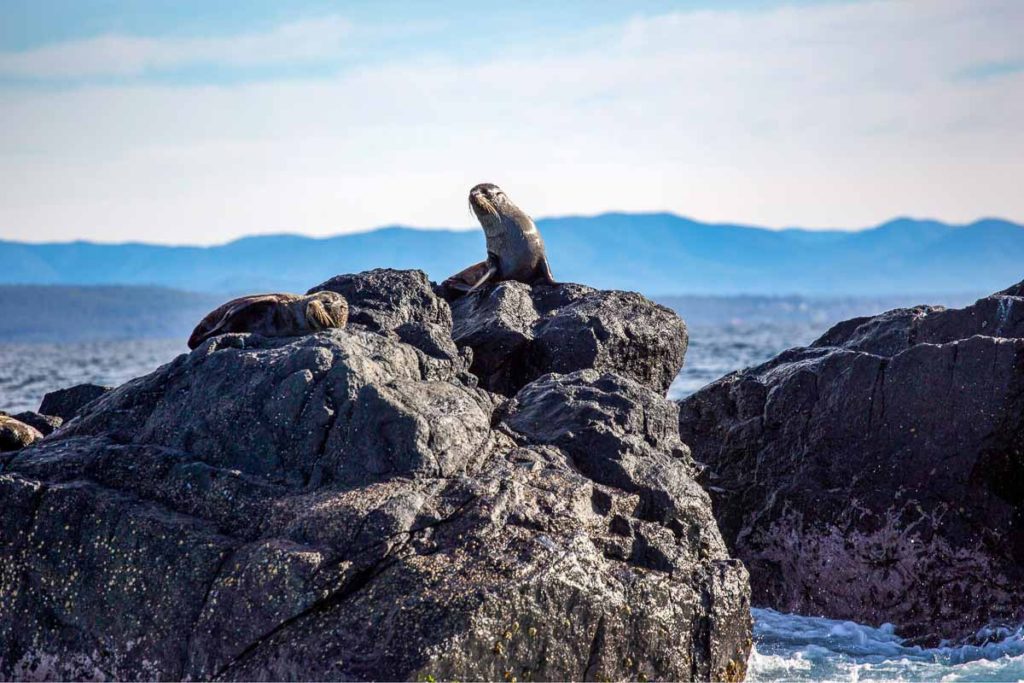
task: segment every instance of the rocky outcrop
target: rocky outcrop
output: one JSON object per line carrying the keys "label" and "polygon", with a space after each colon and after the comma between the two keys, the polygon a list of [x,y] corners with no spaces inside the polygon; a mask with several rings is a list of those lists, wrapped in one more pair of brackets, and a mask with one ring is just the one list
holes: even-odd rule
{"label": "rocky outcrop", "polygon": [[42,434],[35,428],[13,417],[0,413],[0,452],[9,452],[21,449],[43,438]]}
{"label": "rocky outcrop", "polygon": [[396,330],[409,323],[432,324],[450,330],[452,322],[451,311],[443,300],[434,295],[433,286],[423,272],[414,270],[375,269],[364,273],[339,275],[309,290],[307,295],[322,291],[333,291],[344,296],[349,305],[349,322],[361,325],[368,329],[379,332]]}
{"label": "rocky outcrop", "polygon": [[470,347],[473,352],[472,370],[487,390],[511,395],[530,382],[549,372],[568,373],[586,369],[613,372],[665,393],[682,366],[688,340],[686,326],[674,312],[635,293],[599,291],[577,284],[531,287],[520,282],[508,281],[452,301],[453,337],[457,345]]}
{"label": "rocky outcrop", "polygon": [[[728,556],[705,494],[692,480],[693,463],[675,428],[678,416],[659,383],[652,387],[606,367],[538,377],[507,398],[478,387],[469,356],[454,344],[449,310],[419,273],[377,271],[330,281],[351,299],[354,326],[286,340],[239,334],[216,337],[154,372],[102,396],[49,438],[8,458],[0,474],[0,596],[0,676],[11,678],[382,679],[740,679],[751,643],[746,569]],[[594,310],[618,310],[590,291]],[[661,333],[678,332],[682,323],[670,322]]]}
{"label": "rocky outcrop", "polygon": [[681,402],[680,434],[706,469],[702,476],[712,494],[720,527],[732,551],[746,562],[751,573],[754,603],[782,610],[873,623],[891,622],[903,633],[926,641],[969,635],[992,620],[1024,619],[1024,326],[1024,283],[959,310],[922,306],[839,323],[809,347],[789,350],[766,364],[726,376]]}
{"label": "rocky outcrop", "polygon": [[60,417],[62,421],[68,421],[74,418],[80,410],[93,401],[112,389],[112,387],[90,384],[82,384],[45,394],[38,412],[43,415]]}

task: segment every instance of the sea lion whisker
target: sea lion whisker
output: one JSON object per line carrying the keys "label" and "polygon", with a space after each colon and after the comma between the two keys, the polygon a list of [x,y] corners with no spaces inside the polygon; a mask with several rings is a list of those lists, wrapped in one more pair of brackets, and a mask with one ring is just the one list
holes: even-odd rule
{"label": "sea lion whisker", "polygon": [[306,308],[306,317],[312,329],[316,330],[325,329],[331,326],[334,322],[333,318],[327,311],[321,301],[314,300],[309,302]]}

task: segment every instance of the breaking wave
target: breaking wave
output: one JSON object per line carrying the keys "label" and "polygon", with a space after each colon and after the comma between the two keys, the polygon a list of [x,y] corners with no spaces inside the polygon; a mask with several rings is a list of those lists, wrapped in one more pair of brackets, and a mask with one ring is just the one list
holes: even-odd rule
{"label": "breaking wave", "polygon": [[1024,679],[1024,628],[989,628],[978,633],[974,644],[926,648],[904,644],[891,625],[872,627],[846,621],[786,614],[767,609],[753,609],[755,647],[749,660],[748,681],[806,680],[854,681],[877,680],[930,681],[1016,681]]}

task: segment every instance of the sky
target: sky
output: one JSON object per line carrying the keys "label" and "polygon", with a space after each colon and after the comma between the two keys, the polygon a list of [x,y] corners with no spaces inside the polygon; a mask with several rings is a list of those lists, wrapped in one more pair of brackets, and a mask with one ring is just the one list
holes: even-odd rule
{"label": "sky", "polygon": [[387,225],[470,228],[467,193],[476,182],[497,182],[527,212],[537,217],[622,211],[670,211],[697,219],[777,227],[861,228],[906,215],[964,223],[989,215],[1024,222],[1024,2],[1017,0],[716,1],[594,0],[476,2],[144,0],[3,0],[0,11],[0,240],[213,244],[246,235],[287,232],[326,236]]}

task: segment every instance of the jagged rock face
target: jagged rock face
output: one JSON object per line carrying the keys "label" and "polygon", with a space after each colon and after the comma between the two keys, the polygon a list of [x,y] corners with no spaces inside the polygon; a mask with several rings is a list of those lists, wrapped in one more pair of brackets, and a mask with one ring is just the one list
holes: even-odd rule
{"label": "jagged rock face", "polygon": [[675,313],[633,292],[601,291],[575,284],[531,287],[521,282],[506,281],[452,301],[453,337],[458,346],[470,346],[473,351],[473,371],[487,390],[511,395],[530,382],[549,372],[568,373],[586,369],[614,372],[637,381],[664,394],[682,367],[688,341],[686,326]]}
{"label": "jagged rock face", "polygon": [[1024,287],[1020,285],[959,310],[920,306],[838,324],[810,347],[790,350],[764,365],[726,376],[681,402],[680,434],[707,469],[702,476],[713,496],[717,520],[731,549],[751,570],[754,603],[794,612],[874,623],[891,622],[903,633],[926,640],[970,635],[991,620],[1024,618],[1024,357]]}
{"label": "jagged rock face", "polygon": [[[391,269],[375,269],[364,273],[339,275],[309,290],[307,294],[323,291],[333,291],[344,296],[349,305],[349,326],[372,331],[416,347],[431,357],[453,362],[468,370],[470,352],[467,346],[461,352],[452,339],[452,314],[446,302],[434,294],[433,285],[422,271],[402,271]],[[466,382],[475,382],[476,378],[466,373],[460,378]]]}
{"label": "jagged rock face", "polygon": [[13,417],[0,413],[0,452],[9,452],[21,449],[43,438],[42,434],[35,428]]}
{"label": "jagged rock face", "polygon": [[[737,679],[742,677],[750,644],[749,594],[744,566],[729,558],[710,512],[710,499],[692,480],[692,462],[676,431],[677,409],[656,391],[607,370],[543,376],[508,400],[477,387],[464,354],[438,353],[436,343],[447,309],[416,274],[374,272],[345,286],[369,293],[360,304],[368,322],[295,339],[270,339],[243,334],[218,336],[152,373],[106,394],[46,440],[0,460],[0,596],[0,676],[9,678],[384,679]],[[432,326],[417,346],[395,331],[407,324]],[[388,288],[411,288],[380,299]]]}
{"label": "jagged rock face", "polygon": [[74,418],[81,409],[94,400],[111,390],[111,387],[92,384],[82,384],[48,393],[44,396],[38,412],[44,415],[60,417],[62,421],[68,421]]}

